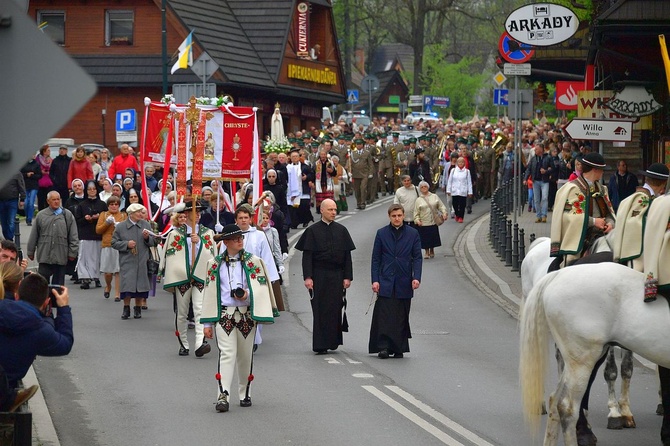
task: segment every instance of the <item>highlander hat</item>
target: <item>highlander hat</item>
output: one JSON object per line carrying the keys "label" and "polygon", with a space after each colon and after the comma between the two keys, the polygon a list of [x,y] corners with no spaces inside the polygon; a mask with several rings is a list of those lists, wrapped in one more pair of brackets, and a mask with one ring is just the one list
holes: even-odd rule
{"label": "highlander hat", "polygon": [[664,180],[668,180],[670,171],[666,165],[661,163],[652,163],[646,170],[642,170],[638,171],[638,174],[642,175],[648,178],[651,178]]}
{"label": "highlander hat", "polygon": [[590,152],[583,156],[581,162],[594,168],[605,169],[607,166],[605,162],[604,157],[600,154],[596,152]]}

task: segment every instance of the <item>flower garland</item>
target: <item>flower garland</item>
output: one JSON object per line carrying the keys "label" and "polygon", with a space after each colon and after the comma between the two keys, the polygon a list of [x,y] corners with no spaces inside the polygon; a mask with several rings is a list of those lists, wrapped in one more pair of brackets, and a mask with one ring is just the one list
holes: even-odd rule
{"label": "flower garland", "polygon": [[[226,95],[221,95],[221,96],[213,98],[202,97],[196,98],[196,104],[200,105],[221,107],[228,104],[233,105],[233,100],[230,96]],[[166,104],[173,104],[176,102],[173,94],[167,94],[159,101]]]}
{"label": "flower garland", "polygon": [[266,153],[286,153],[292,148],[292,144],[289,142],[288,138],[284,136],[280,138],[274,139],[267,138],[263,145],[263,148]]}

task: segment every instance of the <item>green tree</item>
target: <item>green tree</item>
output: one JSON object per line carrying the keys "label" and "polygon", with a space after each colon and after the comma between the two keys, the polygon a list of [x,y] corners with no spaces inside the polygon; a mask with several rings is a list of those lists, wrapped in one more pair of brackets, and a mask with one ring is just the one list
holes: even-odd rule
{"label": "green tree", "polygon": [[472,116],[477,106],[477,96],[480,92],[486,80],[487,76],[476,69],[481,63],[478,57],[463,57],[458,62],[452,63],[447,62],[444,49],[441,45],[435,45],[426,48],[424,76],[423,83],[426,87],[426,91],[433,95],[450,97],[450,110],[455,118]]}

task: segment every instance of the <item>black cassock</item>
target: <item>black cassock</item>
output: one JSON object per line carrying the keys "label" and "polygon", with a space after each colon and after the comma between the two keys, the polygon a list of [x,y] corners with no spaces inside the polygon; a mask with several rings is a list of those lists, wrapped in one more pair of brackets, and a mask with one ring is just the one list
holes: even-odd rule
{"label": "black cassock", "polygon": [[346,228],[341,224],[334,222],[329,224],[319,221],[306,229],[295,248],[303,252],[302,265],[304,279],[313,278],[313,298],[311,302],[313,314],[313,351],[335,350],[343,343],[342,330],[343,279],[353,280],[353,274],[351,253],[355,246]]}

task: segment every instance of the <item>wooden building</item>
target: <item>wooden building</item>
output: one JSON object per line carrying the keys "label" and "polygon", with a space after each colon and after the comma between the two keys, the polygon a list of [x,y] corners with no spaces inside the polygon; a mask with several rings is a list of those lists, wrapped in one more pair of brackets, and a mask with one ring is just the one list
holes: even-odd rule
{"label": "wooden building", "polygon": [[98,93],[55,137],[73,137],[77,143],[94,142],[116,147],[115,115],[117,110],[136,109],[141,123],[144,107],[144,96],[158,101],[163,95],[163,65],[167,65],[168,93],[174,84],[196,84],[204,81],[189,69],[181,69],[170,75],[170,69],[176,60],[177,49],[192,29],[193,33],[194,62],[205,52],[220,67],[207,82],[216,84],[217,95],[227,94],[233,97],[236,105],[258,107],[260,131],[262,135],[269,133],[270,119],[276,103],[280,103],[286,132],[313,127],[320,128],[321,107],[344,102],[346,90],[330,0],[297,1],[293,0],[244,1],[234,0],[166,0],[166,14],[167,58],[163,61],[161,0],[30,0],[28,12],[50,37],[68,53],[94,78],[98,85]]}

